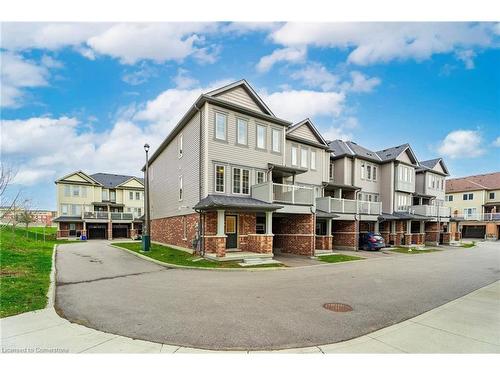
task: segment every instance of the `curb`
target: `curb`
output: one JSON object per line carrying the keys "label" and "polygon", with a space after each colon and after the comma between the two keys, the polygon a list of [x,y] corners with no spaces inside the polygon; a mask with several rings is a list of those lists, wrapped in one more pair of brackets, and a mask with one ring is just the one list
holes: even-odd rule
{"label": "curb", "polygon": [[49,307],[54,307],[56,289],[55,286],[55,280],[56,272],[55,261],[57,248],[58,244],[54,244],[53,248],[52,257],[52,263],[50,277],[50,281],[49,288],[47,294],[47,303],[46,308]]}
{"label": "curb", "polygon": [[204,271],[213,271],[236,272],[251,272],[274,271],[285,270],[289,267],[275,267],[253,268],[218,268],[198,267],[178,265],[164,262],[155,259],[128,249],[111,244],[107,245],[127,252],[136,256],[140,258],[156,264],[170,268],[183,269],[188,269]]}

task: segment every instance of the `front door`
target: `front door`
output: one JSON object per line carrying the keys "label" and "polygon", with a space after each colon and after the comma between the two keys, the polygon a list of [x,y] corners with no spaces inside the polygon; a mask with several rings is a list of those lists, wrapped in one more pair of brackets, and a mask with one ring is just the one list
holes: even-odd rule
{"label": "front door", "polygon": [[227,237],[226,238],[226,248],[230,249],[234,249],[237,248],[237,216],[235,215],[227,215],[225,218],[225,233]]}

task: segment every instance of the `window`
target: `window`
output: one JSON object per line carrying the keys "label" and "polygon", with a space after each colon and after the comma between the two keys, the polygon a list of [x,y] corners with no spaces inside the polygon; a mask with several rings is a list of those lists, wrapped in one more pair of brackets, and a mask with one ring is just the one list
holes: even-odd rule
{"label": "window", "polygon": [[377,177],[377,167],[374,165],[369,163],[363,162],[361,164],[361,179],[363,179],[371,181],[376,181]]}
{"label": "window", "polygon": [[362,163],[361,166],[361,178],[364,179],[365,177],[365,163]]}
{"label": "window", "polygon": [[308,149],[306,148],[301,148],[301,167],[306,168],[308,168]]}
{"label": "window", "polygon": [[183,198],[183,179],[182,175],[178,177],[178,182],[179,198],[178,198],[180,202]]}
{"label": "window", "polygon": [[65,197],[69,197],[71,195],[70,190],[71,186],[69,185],[64,185],[64,195]]}
{"label": "window", "polygon": [[243,145],[247,145],[248,143],[247,139],[248,129],[248,122],[245,120],[241,119],[237,119],[237,143]]}
{"label": "window", "polygon": [[140,200],[140,192],[135,192],[135,198],[136,200]]}
{"label": "window", "polygon": [[82,186],[81,189],[81,193],[82,197],[86,198],[87,196],[87,188],[86,186]]}
{"label": "window", "polygon": [[115,202],[116,200],[116,192],[114,190],[110,190],[109,192],[110,196],[109,199],[110,197],[110,201]]}
{"label": "window", "polygon": [[334,178],[334,165],[333,161],[330,161],[329,168],[329,176],[330,180],[333,180]]}
{"label": "window", "polygon": [[453,196],[452,195],[448,195],[447,197],[446,195],[446,201],[451,201],[449,202],[453,201]]}
{"label": "window", "polygon": [[311,150],[311,161],[310,159],[311,165],[311,169],[316,170],[316,151]]}
{"label": "window", "polygon": [[107,189],[103,189],[102,192],[102,199],[103,201],[107,201],[108,199],[108,191]]}
{"label": "window", "polygon": [[473,193],[469,193],[467,194],[463,194],[463,200],[473,200]]}
{"label": "window", "polygon": [[215,191],[218,192],[224,193],[225,191],[225,167],[221,165],[216,165],[215,168]]}
{"label": "window", "polygon": [[371,180],[372,175],[371,174],[371,165],[367,165],[366,168],[366,175],[368,180]]}
{"label": "window", "polygon": [[490,200],[495,199],[495,192],[490,192],[489,194],[489,198]]}
{"label": "window", "polygon": [[377,167],[375,166],[372,167],[372,172],[373,176],[371,177],[373,177],[373,181],[376,181],[377,179]]}
{"label": "window", "polygon": [[62,204],[61,207],[61,215],[63,216],[67,216],[68,214],[68,205],[66,204]]}
{"label": "window", "polygon": [[129,192],[129,200],[133,200],[134,198],[134,193],[133,192]]}
{"label": "window", "polygon": [[73,196],[77,197],[80,196],[80,191],[79,186],[73,186],[72,188]]}
{"label": "window", "polygon": [[227,116],[224,114],[220,113],[216,113],[215,116],[215,123],[216,121],[215,128],[215,138],[221,140],[226,140],[227,124]]}
{"label": "window", "polygon": [[249,178],[250,174],[248,169],[237,168],[233,168],[233,193],[238,194],[249,194]]}
{"label": "window", "polygon": [[275,152],[281,152],[281,131],[276,129],[272,129],[272,151]]}
{"label": "window", "polygon": [[265,149],[266,147],[266,127],[261,125],[257,125],[257,148]]}
{"label": "window", "polygon": [[265,182],[265,176],[266,176],[265,172],[261,171],[257,171],[256,174],[256,183],[259,184]]}
{"label": "window", "polygon": [[291,163],[294,167],[295,166],[297,165],[298,151],[297,146],[293,145],[291,147]]}
{"label": "window", "polygon": [[81,207],[80,205],[72,204],[71,207],[71,216],[81,216]]}
{"label": "window", "polygon": [[181,158],[183,155],[183,134],[181,133],[178,137],[177,147],[178,149],[178,158]]}

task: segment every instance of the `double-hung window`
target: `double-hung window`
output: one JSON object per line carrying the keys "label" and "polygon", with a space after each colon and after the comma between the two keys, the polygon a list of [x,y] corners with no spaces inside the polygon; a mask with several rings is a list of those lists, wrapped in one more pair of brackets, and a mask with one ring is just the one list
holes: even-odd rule
{"label": "double-hung window", "polygon": [[311,158],[310,162],[310,166],[312,170],[316,170],[316,151],[312,150],[311,149],[311,154],[310,158]]}
{"label": "double-hung window", "polygon": [[216,139],[225,141],[228,139],[226,138],[227,132],[227,115],[220,113],[216,112],[215,117],[215,137]]}
{"label": "double-hung window", "polygon": [[361,178],[364,179],[365,177],[365,163],[361,163]]}
{"label": "double-hung window", "polygon": [[259,184],[265,182],[266,175],[264,171],[257,171],[256,174],[256,183]]}
{"label": "double-hung window", "polygon": [[180,202],[183,198],[183,177],[181,174],[178,178],[178,198]]}
{"label": "double-hung window", "polygon": [[308,168],[308,149],[306,148],[302,148],[301,146],[301,167],[304,168]]}
{"label": "double-hung window", "polygon": [[249,178],[250,174],[248,169],[237,168],[233,168],[233,193],[236,194],[249,194]]}
{"label": "double-hung window", "polygon": [[334,165],[333,161],[330,161],[329,168],[329,179],[332,180],[334,179]]}
{"label": "double-hung window", "polygon": [[71,185],[64,185],[64,195],[65,197],[69,197],[71,194]]}
{"label": "double-hung window", "polygon": [[489,192],[489,199],[491,200],[495,199],[495,192]]}
{"label": "double-hung window", "polygon": [[281,131],[277,129],[272,129],[272,151],[277,153],[281,152]]}
{"label": "double-hung window", "polygon": [[215,168],[215,191],[217,192],[224,193],[225,191],[225,167],[222,165],[216,165]]}
{"label": "double-hung window", "polygon": [[63,216],[67,216],[68,214],[68,205],[66,204],[62,204],[61,207],[61,215]]}
{"label": "double-hung window", "polygon": [[297,166],[298,164],[298,149],[296,145],[292,145],[291,148],[291,163],[293,166]]}
{"label": "double-hung window", "polygon": [[374,166],[372,168],[372,179],[373,181],[377,181],[377,168],[378,167]]}
{"label": "double-hung window", "polygon": [[467,194],[463,194],[463,200],[473,200],[473,193],[469,193]]}
{"label": "double-hung window", "polygon": [[131,190],[131,192],[129,192],[129,200],[133,200],[134,198],[134,194]]}
{"label": "double-hung window", "polygon": [[266,127],[262,125],[258,125],[256,126],[257,136],[257,145],[256,143],[257,148],[261,149],[265,149],[266,147]]}
{"label": "double-hung window", "polygon": [[107,189],[103,189],[102,192],[102,201],[108,201],[108,191]]}
{"label": "double-hung window", "polygon": [[80,196],[80,190],[79,186],[73,186],[72,188],[73,196],[76,197]]}
{"label": "double-hung window", "polygon": [[371,170],[372,169],[371,165],[367,165],[366,168],[366,176],[368,180],[371,180],[372,175]]}
{"label": "double-hung window", "polygon": [[135,198],[136,200],[140,200],[140,192],[136,192],[135,194]]}
{"label": "double-hung window", "polygon": [[241,145],[247,145],[248,143],[248,121],[243,119],[238,118],[237,121],[237,143]]}

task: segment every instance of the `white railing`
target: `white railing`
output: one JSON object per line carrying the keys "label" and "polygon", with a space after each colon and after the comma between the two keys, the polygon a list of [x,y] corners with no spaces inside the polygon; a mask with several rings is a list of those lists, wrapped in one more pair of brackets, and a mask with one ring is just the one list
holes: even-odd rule
{"label": "white railing", "polygon": [[296,185],[288,185],[284,184],[272,183],[272,198],[273,202],[288,204],[314,205],[314,192],[313,188],[300,186]]}
{"label": "white railing", "polygon": [[355,200],[339,198],[329,197],[321,197],[316,199],[317,208],[323,211],[334,213],[360,214],[373,215],[380,215],[382,212],[382,206],[381,202],[375,202],[359,200]]}
{"label": "white railing", "polygon": [[500,221],[500,213],[474,213],[468,214],[464,213],[464,214],[457,215],[453,215],[452,217],[459,220],[483,221]]}
{"label": "white railing", "polygon": [[82,213],[82,218],[85,219],[89,219],[116,220],[133,220],[134,218],[134,213],[122,212],[97,211],[86,211]]}
{"label": "white railing", "polygon": [[413,205],[411,206],[399,206],[397,211],[407,212],[413,214],[424,216],[433,217],[451,217],[451,210],[449,207],[430,205]]}

